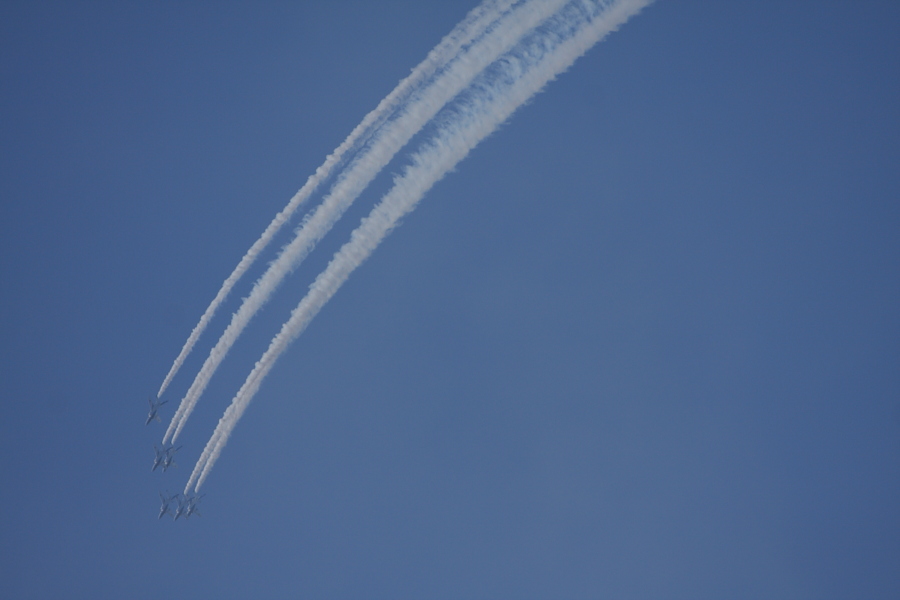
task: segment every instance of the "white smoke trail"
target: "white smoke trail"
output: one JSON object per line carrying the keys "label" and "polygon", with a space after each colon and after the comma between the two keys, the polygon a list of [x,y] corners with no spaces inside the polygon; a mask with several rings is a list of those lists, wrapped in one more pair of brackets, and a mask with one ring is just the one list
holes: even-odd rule
{"label": "white smoke trail", "polygon": [[402,217],[413,209],[430,187],[465,157],[472,148],[493,131],[520,106],[595,44],[648,4],[652,0],[576,0],[567,6],[521,47],[501,59],[487,81],[476,84],[470,96],[450,118],[444,120],[435,135],[412,157],[412,163],[334,257],[327,267],[315,280],[310,289],[254,368],[226,411],[196,465],[185,489],[187,494],[196,483],[195,492],[204,483],[233,430],[266,376],[282,353],[305,329],[318,312],[340,287],[354,269],[364,261]]}
{"label": "white smoke trail", "polygon": [[226,280],[190,335],[166,376],[158,392],[158,398],[162,395],[182,365],[219,307],[237,282],[276,235],[284,224],[288,222],[296,211],[334,171],[356,150],[408,99],[413,91],[427,81],[457,55],[462,48],[484,33],[487,27],[514,4],[518,0],[485,0],[482,4],[471,11],[428,55],[375,109],[365,116],[363,120],[315,172],[270,223],[261,236],[250,248]]}
{"label": "white smoke trail", "polygon": [[212,376],[251,319],[268,300],[281,282],[309,253],[371,181],[404,145],[449,101],[469,85],[484,68],[509,49],[528,31],[558,10],[568,0],[542,0],[523,4],[501,19],[485,36],[477,39],[437,74],[435,80],[425,88],[414,91],[408,103],[398,110],[398,115],[373,133],[367,145],[340,176],[326,198],[304,222],[293,240],[255,284],[251,294],[246,298],[204,363],[180,405],[164,437],[164,443],[176,440]]}

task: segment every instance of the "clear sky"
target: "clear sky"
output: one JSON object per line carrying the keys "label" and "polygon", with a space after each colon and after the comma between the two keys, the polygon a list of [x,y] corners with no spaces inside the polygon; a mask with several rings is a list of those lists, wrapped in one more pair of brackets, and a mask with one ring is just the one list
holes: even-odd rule
{"label": "clear sky", "polygon": [[[179,491],[227,404],[305,289],[406,163],[401,154],[258,316],[216,375],[181,437],[176,470],[149,472],[164,425],[144,425],[148,405],[194,324],[240,257],[324,158],[473,6],[475,0],[292,2],[0,3],[0,452],[0,596],[7,598],[898,598],[900,582],[900,3],[885,1],[658,1],[598,45],[490,137],[437,186],[336,295],[268,377],[207,482],[201,518],[157,520],[159,490]],[[218,335],[286,234],[238,287],[165,395],[167,421]]]}

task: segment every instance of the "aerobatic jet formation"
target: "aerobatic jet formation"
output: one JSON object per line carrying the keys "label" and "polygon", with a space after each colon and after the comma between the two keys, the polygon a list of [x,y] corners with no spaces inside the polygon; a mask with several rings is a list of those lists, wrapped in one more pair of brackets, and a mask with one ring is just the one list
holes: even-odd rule
{"label": "aerobatic jet formation", "polygon": [[145,425],[149,425],[151,421],[155,420],[158,422],[162,422],[158,414],[158,409],[164,404],[168,402],[168,400],[160,402],[154,402],[152,396],[148,399],[150,407],[147,419]]}
{"label": "aerobatic jet formation", "polygon": [[[188,518],[194,514],[201,516],[197,505],[202,496],[186,495],[179,493],[171,494],[159,492],[161,503],[158,519],[168,514],[173,516],[173,520],[183,517]],[[177,466],[174,455],[184,446],[176,446],[170,443],[161,447],[154,445],[155,455],[151,471],[155,471],[161,466],[164,473],[168,468]],[[166,402],[154,403],[151,397],[150,404],[151,408],[148,417],[148,422],[154,418],[158,420],[157,409]]]}
{"label": "aerobatic jet formation", "polygon": [[[158,519],[161,519],[164,515],[168,514],[173,516],[173,520],[176,521],[181,517],[188,519],[193,515],[202,516],[199,510],[198,504],[205,494],[199,496],[195,495],[187,495],[179,493],[172,495],[165,495],[161,492],[159,493],[161,504]],[[172,509],[173,503],[177,504],[177,508]]]}
{"label": "aerobatic jet formation", "polygon": [[[223,414],[193,469],[174,512],[174,519],[197,514],[198,494],[243,414],[282,354],[297,339],[348,278],[399,223],[400,219],[414,210],[427,191],[458,164],[478,144],[509,119],[519,107],[570,66],[590,48],[653,0],[483,0],[428,55],[351,133],[310,177],[237,264],[193,329],[156,394],[161,398],[228,294],[295,211],[326,182],[334,180],[333,187],[296,227],[294,238],[268,266],[213,347],[179,405],[163,437],[163,443],[174,444],[217,369],[256,313],[269,301],[277,288],[305,259],[386,165],[415,137],[431,136],[409,155],[402,175],[395,176],[393,183],[315,280],[255,365]],[[155,466],[174,466],[174,450],[157,451]],[[160,418],[157,413],[163,403],[151,398],[147,423]]]}
{"label": "aerobatic jet formation", "polygon": [[[162,518],[165,514],[169,514],[173,516],[173,520],[177,521],[180,517],[189,518],[193,515],[202,516],[199,510],[198,504],[205,494],[199,496],[195,495],[188,495],[177,493],[171,496],[167,496],[160,492],[160,498],[162,502],[158,518]],[[174,501],[177,505],[173,512],[171,507]]]}

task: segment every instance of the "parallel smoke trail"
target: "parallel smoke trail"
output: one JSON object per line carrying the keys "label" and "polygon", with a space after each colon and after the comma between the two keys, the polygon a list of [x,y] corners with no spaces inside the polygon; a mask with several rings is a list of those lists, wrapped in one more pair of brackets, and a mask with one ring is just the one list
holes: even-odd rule
{"label": "parallel smoke trail", "polygon": [[245,273],[282,227],[323,181],[327,180],[337,167],[342,166],[347,156],[357,149],[409,98],[413,91],[427,81],[457,55],[461,49],[483,33],[490,24],[509,9],[518,0],[487,0],[471,11],[429,54],[424,61],[369,113],[342,143],[308,179],[304,185],[291,199],[285,208],[279,212],[260,237],[251,247],[225,282],[191,333],[159,389],[157,397],[161,397],[221,304],[241,277]]}
{"label": "parallel smoke trail", "polygon": [[196,483],[195,491],[199,490],[221,453],[231,433],[264,379],[282,353],[305,329],[318,312],[340,287],[354,269],[364,262],[381,241],[406,213],[411,211],[430,187],[465,157],[472,148],[493,131],[519,107],[596,43],[648,4],[652,0],[575,0],[509,55],[497,61],[497,70],[490,73],[488,81],[474,85],[471,95],[452,117],[443,121],[438,131],[412,158],[412,164],[357,229],[311,286],[308,293],[296,308],[256,365],[224,414],[195,467],[185,490],[186,495]]}
{"label": "parallel smoke trail", "polygon": [[558,10],[568,0],[545,0],[526,3],[517,7],[486,30],[486,35],[476,39],[442,70],[428,86],[414,91],[406,105],[399,108],[397,116],[375,131],[365,147],[340,176],[326,198],[304,222],[292,241],[258,281],[211,352],[181,403],[164,437],[164,442],[175,441],[215,371],[250,320],[267,301],[280,283],[309,253],[371,181],[406,143],[454,97],[468,86],[481,71],[520,40],[523,35]]}

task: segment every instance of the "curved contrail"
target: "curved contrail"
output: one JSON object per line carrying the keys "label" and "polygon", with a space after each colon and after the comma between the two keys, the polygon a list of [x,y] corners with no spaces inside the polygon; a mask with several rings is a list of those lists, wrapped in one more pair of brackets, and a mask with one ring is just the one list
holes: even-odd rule
{"label": "curved contrail", "polygon": [[221,304],[237,282],[276,235],[283,225],[289,221],[296,211],[335,170],[344,164],[346,157],[351,154],[407,100],[415,89],[419,87],[456,56],[461,49],[476,37],[482,35],[487,27],[514,4],[517,0],[487,0],[471,11],[429,54],[424,61],[369,113],[342,143],[308,179],[304,185],[291,199],[285,208],[279,212],[260,237],[251,247],[222,285],[217,294],[192,331],[161,385],[157,395],[161,397]]}
{"label": "curved contrail", "polygon": [[484,68],[510,49],[524,34],[556,12],[568,0],[544,0],[521,4],[489,26],[440,71],[428,85],[413,91],[407,103],[398,108],[397,115],[373,133],[365,146],[340,176],[325,199],[304,221],[293,240],[254,285],[252,292],[244,301],[204,363],[181,403],[164,436],[164,443],[176,440],[215,371],[251,319],[265,303],[281,282],[309,253],[371,181],[404,145],[455,96],[467,87]]}
{"label": "curved contrail", "polygon": [[185,489],[186,494],[200,489],[222,451],[231,433],[264,379],[282,353],[305,329],[318,312],[349,276],[371,253],[403,216],[412,210],[429,188],[465,157],[472,148],[493,131],[519,107],[596,43],[648,4],[652,0],[574,0],[489,68],[483,80],[477,81],[451,114],[442,120],[437,132],[412,158],[412,163],[391,189],[351,235],[351,239],[336,254],[272,341],[223,415],[195,467]]}

